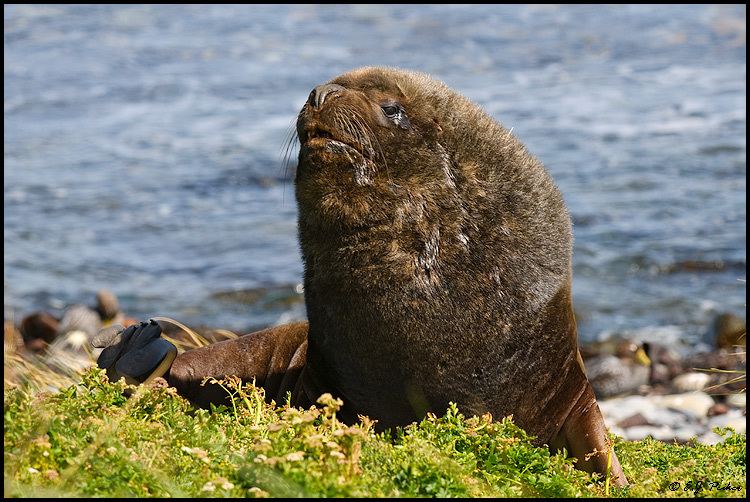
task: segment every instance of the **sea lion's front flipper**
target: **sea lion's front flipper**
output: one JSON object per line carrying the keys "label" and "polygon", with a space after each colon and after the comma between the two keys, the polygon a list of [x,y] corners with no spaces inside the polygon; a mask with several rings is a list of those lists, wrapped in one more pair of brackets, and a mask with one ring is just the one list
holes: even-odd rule
{"label": "sea lion's front flipper", "polygon": [[217,385],[207,384],[202,387],[201,382],[207,377],[221,378],[234,375],[240,377],[244,383],[255,381],[256,386],[265,388],[267,400],[274,400],[279,403],[284,401],[287,391],[293,391],[306,360],[308,322],[297,322],[267,329],[186,352],[176,357],[168,375],[169,384],[177,389],[179,393],[200,407],[225,403],[228,397],[227,393]]}
{"label": "sea lion's front flipper", "polygon": [[587,381],[585,389],[569,414],[556,438],[552,442],[552,448],[557,449],[564,447],[568,450],[568,455],[577,458],[576,467],[587,472],[597,472],[605,475],[610,461],[609,469],[611,482],[618,487],[626,486],[628,482],[613,448],[609,443],[607,432],[602,415],[596,402],[592,388]]}
{"label": "sea lion's front flipper", "polygon": [[161,328],[153,319],[127,328],[117,325],[102,329],[92,340],[92,346],[103,349],[97,360],[99,367],[105,369],[110,380],[116,381],[123,377],[130,384],[146,383],[165,374],[175,358],[177,351],[175,346],[161,337]]}

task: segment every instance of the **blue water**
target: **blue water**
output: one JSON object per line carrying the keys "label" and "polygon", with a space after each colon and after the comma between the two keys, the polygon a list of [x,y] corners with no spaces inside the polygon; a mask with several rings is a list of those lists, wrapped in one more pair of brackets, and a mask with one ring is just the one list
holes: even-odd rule
{"label": "blue water", "polygon": [[[391,65],[428,72],[475,101],[516,134],[549,169],[563,193],[574,219],[574,299],[583,341],[625,332],[645,337],[673,337],[691,345],[708,340],[709,324],[719,311],[744,315],[746,299],[746,6],[592,6],[359,6],[155,5],[98,6],[28,5],[4,7],[4,274],[6,319],[40,308],[59,313],[66,304],[92,301],[97,288],[113,289],[127,313],[139,318],[163,314],[189,323],[244,330],[305,316],[295,285],[301,282],[302,268],[296,236],[296,206],[290,178],[297,154],[286,170],[282,153],[297,113],[313,86],[360,65]],[[251,301],[233,298],[231,291],[254,291]]]}

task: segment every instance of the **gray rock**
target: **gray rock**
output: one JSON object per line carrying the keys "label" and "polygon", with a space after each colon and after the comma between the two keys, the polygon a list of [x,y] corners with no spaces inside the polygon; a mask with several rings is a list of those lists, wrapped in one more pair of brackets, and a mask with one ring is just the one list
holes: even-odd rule
{"label": "gray rock", "polygon": [[[702,415],[696,415],[695,410],[699,409],[699,405],[692,402],[698,400],[700,405],[705,405],[700,397],[696,397],[691,394],[693,393],[667,396],[629,396],[604,400],[599,400],[599,406],[607,424],[620,424],[638,413],[649,423],[656,426],[665,425],[671,427],[678,427],[684,424],[697,422],[705,416],[705,410]],[[703,395],[711,401],[709,406],[713,404],[713,400],[708,395]]]}
{"label": "gray rock", "polygon": [[649,382],[649,368],[632,360],[609,355],[602,355],[591,358],[585,362],[587,376],[594,390],[597,397],[609,397],[637,390],[640,386]]}
{"label": "gray rock", "polygon": [[58,336],[64,335],[69,332],[78,331],[83,332],[90,340],[98,333],[102,326],[101,318],[97,312],[84,305],[74,305],[67,309],[59,324],[58,331]]}
{"label": "gray rock", "polygon": [[712,398],[703,392],[689,392],[680,394],[667,395],[629,396],[599,400],[599,406],[610,431],[629,440],[641,440],[648,436],[667,442],[686,442],[693,439],[704,444],[714,444],[722,439],[718,435],[711,433],[711,426],[729,426],[744,431],[745,419],[740,410],[735,409],[726,414],[713,417],[709,420],[705,414],[715,404]]}
{"label": "gray rock", "polygon": [[119,303],[116,296],[108,290],[104,289],[98,291],[96,296],[97,306],[96,308],[101,320],[111,320],[115,318],[120,311]]}
{"label": "gray rock", "polygon": [[621,428],[628,428],[636,426],[653,425],[649,420],[640,413],[635,413],[635,414],[619,422],[618,422],[617,426]]}

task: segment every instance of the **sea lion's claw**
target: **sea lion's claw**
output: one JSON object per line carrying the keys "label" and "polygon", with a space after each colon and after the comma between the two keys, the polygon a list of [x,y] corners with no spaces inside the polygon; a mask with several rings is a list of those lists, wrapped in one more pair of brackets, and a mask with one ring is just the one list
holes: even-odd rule
{"label": "sea lion's claw", "polygon": [[146,346],[153,340],[159,338],[162,331],[160,326],[157,324],[149,322],[142,322],[133,334],[131,345],[131,350],[136,350]]}

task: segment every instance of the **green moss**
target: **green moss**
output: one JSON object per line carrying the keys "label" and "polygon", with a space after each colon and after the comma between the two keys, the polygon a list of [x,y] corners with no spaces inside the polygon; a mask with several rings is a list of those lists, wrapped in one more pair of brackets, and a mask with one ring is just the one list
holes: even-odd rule
{"label": "green moss", "polygon": [[[335,419],[341,403],[327,395],[318,406],[307,410],[265,404],[262,390],[231,380],[222,383],[233,396],[231,404],[208,411],[196,409],[168,387],[128,387],[123,383],[109,383],[103,372],[93,369],[84,374],[81,383],[54,394],[6,388],[4,403],[5,496],[42,496],[277,497],[313,496],[318,497],[475,497],[498,496],[559,497],[605,497],[605,482],[573,468],[570,460],[532,445],[529,437],[509,419],[494,421],[488,416],[465,418],[452,406],[443,417],[430,416],[391,435],[375,434],[369,421],[349,427]],[[624,490],[610,489],[609,495],[638,497],[689,496],[745,496],[746,435],[723,431],[726,440],[717,445],[669,445],[649,439],[637,442],[616,441],[615,448],[632,485]]]}

